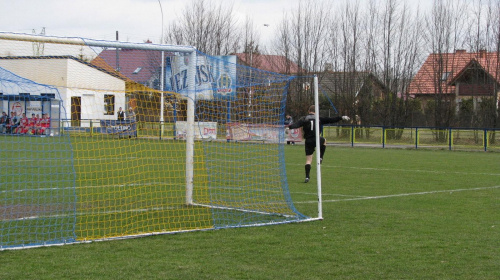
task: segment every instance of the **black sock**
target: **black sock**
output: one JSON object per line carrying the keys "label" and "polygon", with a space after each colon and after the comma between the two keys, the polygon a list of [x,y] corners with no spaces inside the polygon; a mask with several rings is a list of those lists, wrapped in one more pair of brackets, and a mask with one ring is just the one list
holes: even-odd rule
{"label": "black sock", "polygon": [[310,164],[306,164],[305,166],[306,178],[309,178],[311,167],[311,165]]}
{"label": "black sock", "polygon": [[321,145],[320,148],[320,157],[322,160],[325,153],[326,149],[326,145]]}

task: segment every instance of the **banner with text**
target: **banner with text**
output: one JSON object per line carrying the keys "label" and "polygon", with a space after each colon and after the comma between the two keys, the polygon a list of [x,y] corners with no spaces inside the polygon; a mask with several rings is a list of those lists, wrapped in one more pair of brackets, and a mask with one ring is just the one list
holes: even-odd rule
{"label": "banner with text", "polygon": [[126,136],[136,136],[137,134],[136,122],[132,120],[119,120],[121,121],[115,120],[100,120],[100,125],[101,127],[100,132],[106,134],[116,134]]}
{"label": "banner with text", "polygon": [[273,125],[257,124],[233,123],[229,123],[227,126],[226,136],[227,134],[227,140],[240,141],[264,141],[268,142],[277,143],[280,141],[279,137],[280,133],[284,133],[284,138],[282,141],[287,141],[298,142],[302,141],[302,133],[301,129],[295,129],[289,130],[287,135],[284,126]]}
{"label": "banner with text", "polygon": [[[195,139],[217,139],[217,122],[195,122],[194,131],[194,135]],[[187,125],[187,121],[177,121],[175,124],[176,137],[179,139],[185,139],[186,137]]]}
{"label": "banner with text", "polygon": [[[236,94],[236,56],[217,56],[213,57],[209,56],[198,55],[196,66],[196,99],[202,100],[223,99],[232,99]],[[166,69],[166,90],[176,92],[182,94],[187,94],[188,86],[188,78],[187,74],[189,61],[189,56],[172,57],[167,60]]]}

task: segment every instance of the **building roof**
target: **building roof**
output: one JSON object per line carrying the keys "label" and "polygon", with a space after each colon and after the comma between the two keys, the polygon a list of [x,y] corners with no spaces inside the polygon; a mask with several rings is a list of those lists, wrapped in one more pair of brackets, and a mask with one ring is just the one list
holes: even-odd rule
{"label": "building roof", "polygon": [[[490,52],[482,51],[475,53],[469,53],[464,50],[458,50],[454,53],[434,54],[430,54],[420,69],[415,76],[410,84],[409,93],[413,95],[428,95],[438,93],[440,86],[444,94],[450,94],[455,93],[455,87],[456,83],[465,72],[472,67],[483,72],[498,83],[500,71],[499,66],[499,54],[495,52]],[[438,69],[442,65],[442,70]]]}
{"label": "building roof", "polygon": [[142,50],[134,49],[119,49],[117,54],[117,49],[104,49],[92,62],[93,64],[100,65],[107,64],[109,67],[130,79],[139,83],[144,83],[150,80],[153,76],[157,72],[161,65],[161,51]]}
{"label": "building roof", "polygon": [[367,85],[367,82],[370,82],[374,84],[383,91],[387,91],[386,87],[376,76],[369,72],[332,72],[328,71],[318,75],[318,78],[321,89],[330,92],[334,94],[343,94],[352,93],[356,98],[363,87]]}
{"label": "building roof", "polygon": [[18,95],[21,93],[36,93],[40,94],[45,93],[54,93],[59,99],[59,93],[56,87],[48,85],[38,83],[29,79],[22,77],[11,72],[4,68],[0,67],[0,94],[5,95]]}
{"label": "building roof", "polygon": [[291,61],[284,56],[278,55],[271,55],[240,53],[235,53],[238,59],[240,64],[246,65],[252,67],[262,70],[272,72],[286,74],[293,74],[297,73],[304,72],[297,64]]}
{"label": "building roof", "polygon": [[96,57],[89,63],[95,67],[104,71],[111,74],[112,75],[121,78],[121,79],[126,81],[130,81],[131,80],[120,72],[118,72],[101,58],[100,57]]}
{"label": "building roof", "polygon": [[107,67],[101,67],[106,65],[102,64],[100,65],[98,64],[90,63],[76,57],[68,55],[63,55],[65,56],[12,56],[0,57],[0,60],[13,60],[20,59],[41,60],[64,59],[66,59],[73,60],[98,70],[106,73],[117,78],[124,80],[126,80],[126,77],[125,77],[119,73],[118,73],[111,68]]}

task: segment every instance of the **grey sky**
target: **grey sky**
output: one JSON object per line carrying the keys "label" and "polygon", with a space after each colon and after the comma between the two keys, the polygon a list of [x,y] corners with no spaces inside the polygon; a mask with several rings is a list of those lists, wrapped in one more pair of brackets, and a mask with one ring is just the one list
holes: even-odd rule
{"label": "grey sky", "polygon": [[[2,32],[31,33],[34,28],[38,34],[45,27],[47,35],[56,36],[81,37],[108,40],[115,40],[115,32],[119,31],[121,41],[141,42],[147,39],[158,43],[161,36],[162,17],[158,0],[18,0],[14,1],[0,0],[0,10],[3,14],[0,18],[0,27]],[[228,3],[234,3],[233,11],[238,19],[243,22],[247,15],[252,18],[264,41],[271,37],[272,30],[281,19],[284,11],[288,10],[296,4],[299,0],[217,0]],[[181,13],[188,1],[184,0],[160,0],[163,8],[164,25]],[[270,24],[269,28],[263,25]]]}

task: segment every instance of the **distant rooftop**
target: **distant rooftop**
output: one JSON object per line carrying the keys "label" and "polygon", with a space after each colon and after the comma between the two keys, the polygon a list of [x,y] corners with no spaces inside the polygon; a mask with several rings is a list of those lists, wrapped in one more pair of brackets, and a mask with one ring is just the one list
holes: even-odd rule
{"label": "distant rooftop", "polygon": [[295,74],[301,72],[303,72],[297,64],[291,61],[284,56],[278,55],[249,54],[247,53],[235,53],[240,63],[241,64],[260,69],[261,70],[279,73],[286,74]]}

